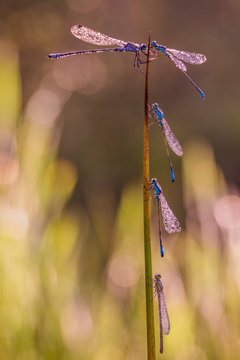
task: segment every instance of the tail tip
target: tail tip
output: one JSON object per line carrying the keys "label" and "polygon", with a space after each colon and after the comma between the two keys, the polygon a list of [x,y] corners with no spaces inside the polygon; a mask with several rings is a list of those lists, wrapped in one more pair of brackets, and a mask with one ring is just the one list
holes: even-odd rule
{"label": "tail tip", "polygon": [[54,53],[46,55],[49,57],[47,58],[54,59],[58,59],[59,56],[57,55],[59,54],[55,54]]}
{"label": "tail tip", "polygon": [[162,246],[160,249],[160,253],[161,257],[164,257],[164,248]]}

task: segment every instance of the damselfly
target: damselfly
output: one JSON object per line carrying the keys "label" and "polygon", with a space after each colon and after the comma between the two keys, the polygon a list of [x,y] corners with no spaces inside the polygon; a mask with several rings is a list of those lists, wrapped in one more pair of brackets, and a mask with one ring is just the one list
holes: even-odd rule
{"label": "damselfly", "polygon": [[169,125],[164,116],[164,114],[157,103],[153,103],[151,107],[149,112],[150,116],[155,118],[161,129],[163,134],[165,145],[169,163],[171,181],[174,182],[175,180],[175,175],[168,148],[169,146],[175,154],[179,156],[183,156],[183,151],[182,147],[173,133]]}
{"label": "damselfly", "polygon": [[160,353],[163,353],[163,334],[168,335],[170,331],[170,323],[168,314],[165,301],[164,290],[161,280],[161,275],[159,274],[155,274],[153,279],[154,295],[157,296],[158,302],[159,323],[160,327]]}
{"label": "damselfly", "polygon": [[161,210],[164,228],[169,233],[181,232],[181,226],[178,220],[170,208],[162,192],[161,186],[159,184],[156,178],[152,178],[150,183],[150,187],[154,192],[154,196],[156,199],[158,210],[158,222],[159,230],[160,252],[162,258],[164,255],[164,249],[162,240],[161,229],[160,208],[161,206]]}

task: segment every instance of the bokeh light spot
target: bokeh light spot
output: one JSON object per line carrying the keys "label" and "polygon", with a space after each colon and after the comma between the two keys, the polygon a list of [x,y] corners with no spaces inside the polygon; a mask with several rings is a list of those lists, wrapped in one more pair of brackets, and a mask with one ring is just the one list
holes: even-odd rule
{"label": "bokeh light spot", "polygon": [[239,196],[231,195],[226,195],[218,200],[215,205],[214,210],[214,215],[216,220],[220,227],[222,227],[230,230],[231,229],[235,229],[240,227],[240,198]]}
{"label": "bokeh light spot", "polygon": [[65,342],[67,346],[73,349],[77,349],[79,346],[79,342],[84,341],[90,336],[93,329],[93,323],[91,314],[89,308],[84,304],[76,301],[67,305],[61,316],[61,328],[63,337]]}
{"label": "bokeh light spot", "polygon": [[29,226],[29,221],[28,216],[26,212],[23,208],[11,207],[7,206],[3,206],[0,208],[1,216],[0,221],[0,225],[2,230],[1,232],[8,236],[20,239],[24,237],[25,236]]}
{"label": "bokeh light spot", "polygon": [[139,277],[139,268],[135,258],[129,254],[125,253],[117,253],[112,259],[109,265],[108,271],[109,281],[109,287],[112,292],[116,295],[125,295],[125,290],[127,290],[135,285]]}
{"label": "bokeh light spot", "polygon": [[98,58],[94,55],[86,56],[80,56],[72,57],[70,61],[56,62],[53,70],[53,74],[56,82],[60,86],[66,90],[72,91],[76,90],[82,93],[87,94],[93,94],[103,89],[106,83],[107,77],[106,65]]}
{"label": "bokeh light spot", "polygon": [[61,108],[59,99],[56,94],[51,91],[47,90],[37,90],[32,96],[29,101],[26,114],[29,118],[41,123],[51,126],[54,121],[60,112]]}

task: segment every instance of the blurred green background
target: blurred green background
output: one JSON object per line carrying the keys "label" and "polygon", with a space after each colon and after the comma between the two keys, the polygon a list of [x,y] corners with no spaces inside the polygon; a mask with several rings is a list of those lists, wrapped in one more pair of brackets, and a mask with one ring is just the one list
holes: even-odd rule
{"label": "blurred green background", "polygon": [[[150,29],[153,39],[172,48],[205,53],[209,61],[201,66],[188,66],[189,73],[206,93],[206,100],[202,101],[195,90],[168,60],[162,57],[151,63],[150,100],[159,103],[184,149],[184,159],[172,157],[176,172],[176,184],[170,184],[166,155],[159,128],[151,125],[151,176],[158,177],[167,200],[182,224],[184,230],[178,235],[164,235],[166,255],[164,260],[160,258],[157,231],[156,207],[152,205],[153,270],[162,274],[172,331],[165,339],[164,359],[238,359],[240,351],[240,308],[239,304],[240,230],[239,168],[237,158],[240,149],[239,60],[239,31],[240,3],[236,0],[171,1],[62,0],[54,1],[1,0],[0,5],[0,360],[95,359],[137,360],[146,359],[146,347],[142,207],[142,145],[144,77],[133,68],[133,56],[129,54],[104,54],[69,58],[57,61],[47,59],[47,53],[92,48],[72,36],[69,29],[73,24],[82,24],[117,38],[139,43],[146,42]],[[159,347],[156,303],[156,343]]]}

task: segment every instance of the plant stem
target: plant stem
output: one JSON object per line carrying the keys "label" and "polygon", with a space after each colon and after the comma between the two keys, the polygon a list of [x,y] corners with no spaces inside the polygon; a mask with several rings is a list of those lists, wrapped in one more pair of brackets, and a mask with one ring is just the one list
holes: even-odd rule
{"label": "plant stem", "polygon": [[149,34],[148,43],[148,48],[146,69],[145,78],[145,97],[144,118],[143,161],[143,191],[144,225],[144,246],[145,268],[145,277],[146,299],[146,311],[147,333],[147,360],[156,360],[155,343],[154,316],[153,299],[152,271],[151,241],[150,238],[150,218],[149,195],[149,185],[150,181],[149,174],[149,125],[148,102],[148,91],[149,69],[149,60],[150,38]]}

